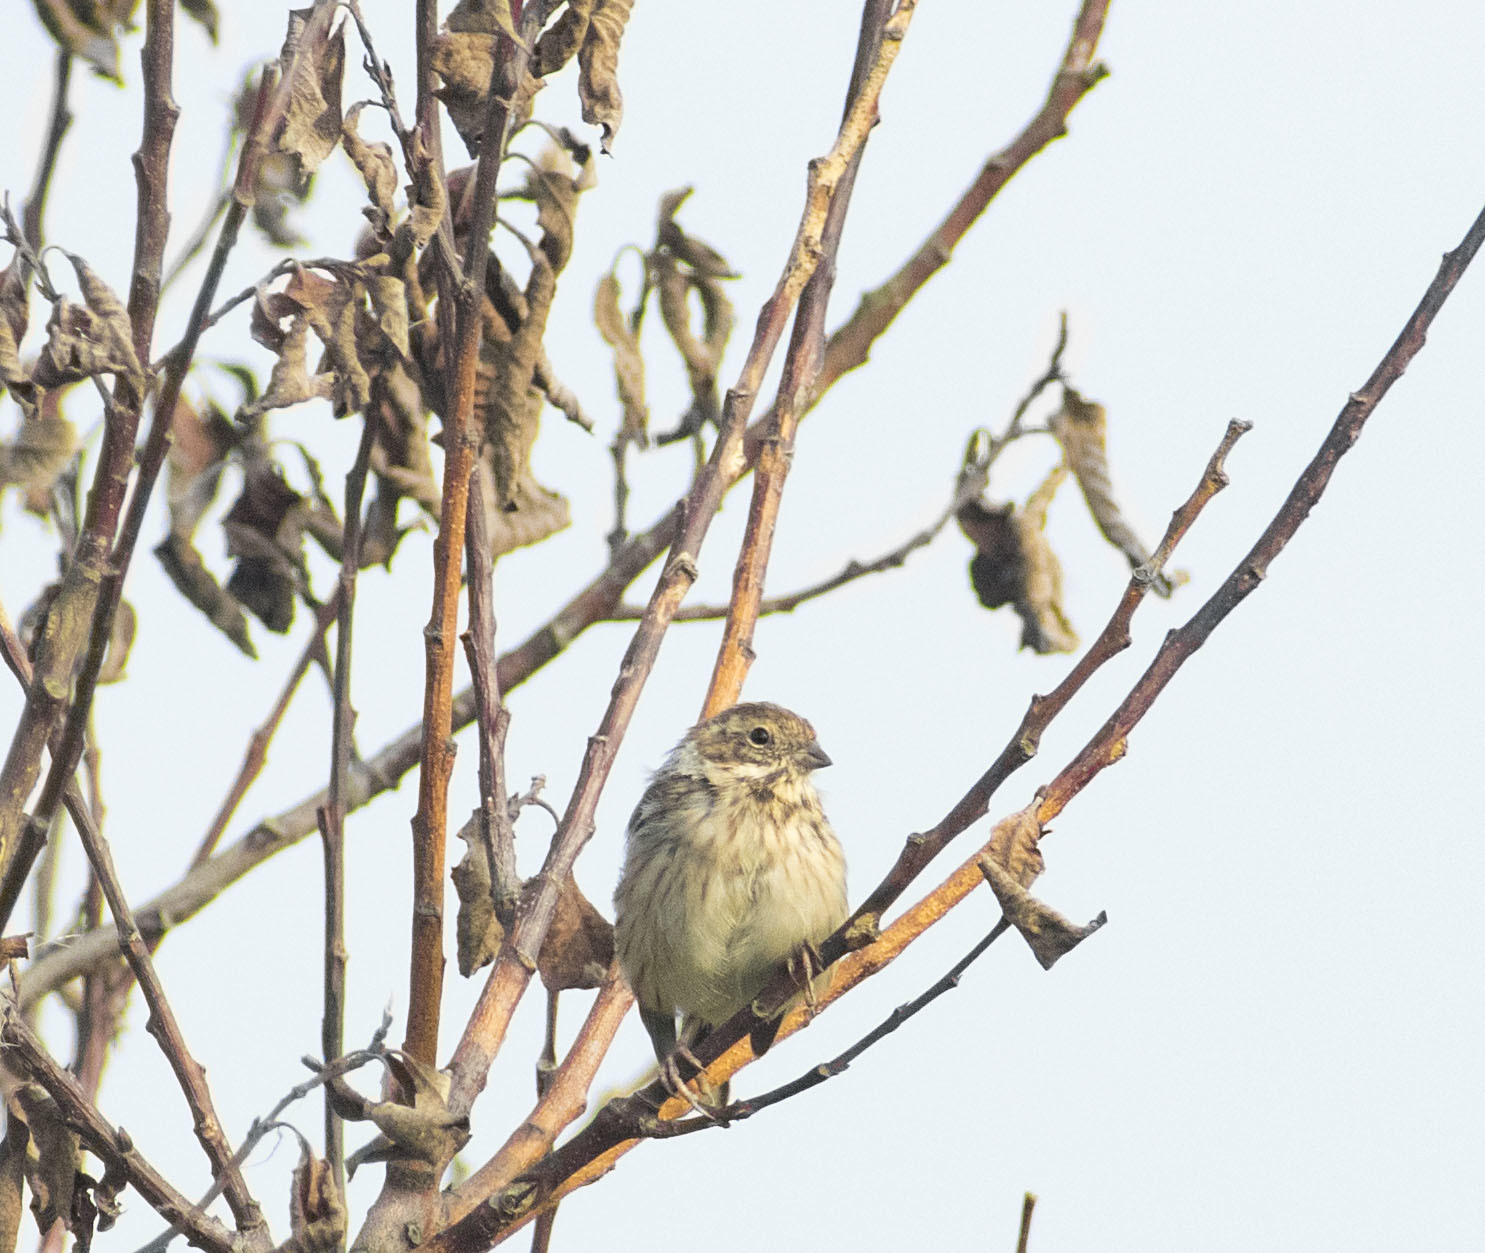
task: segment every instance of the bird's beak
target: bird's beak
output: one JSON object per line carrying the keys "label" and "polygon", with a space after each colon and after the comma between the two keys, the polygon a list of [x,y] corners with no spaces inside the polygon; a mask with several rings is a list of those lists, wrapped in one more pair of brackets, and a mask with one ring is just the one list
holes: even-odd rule
{"label": "bird's beak", "polygon": [[809,745],[801,754],[801,759],[808,769],[813,770],[833,765],[832,760],[819,745],[817,741],[812,741]]}

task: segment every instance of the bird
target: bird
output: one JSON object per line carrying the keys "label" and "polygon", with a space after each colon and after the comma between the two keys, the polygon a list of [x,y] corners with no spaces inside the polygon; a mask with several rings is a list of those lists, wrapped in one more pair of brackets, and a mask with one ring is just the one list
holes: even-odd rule
{"label": "bird", "polygon": [[[812,783],[812,772],[831,764],[808,720],[774,703],[736,704],[691,728],[653,776],[629,821],[624,862],[615,895],[615,948],[659,1060],[664,1086],[706,1112],[686,1088],[676,1058],[701,1070],[691,1049],[716,1027],[750,1004],[782,965],[804,966],[805,996],[811,996],[828,977],[820,974],[817,947],[848,918],[845,856]],[[772,1044],[783,1010],[752,1031],[755,1054]],[[710,1105],[726,1105],[725,1086]]]}

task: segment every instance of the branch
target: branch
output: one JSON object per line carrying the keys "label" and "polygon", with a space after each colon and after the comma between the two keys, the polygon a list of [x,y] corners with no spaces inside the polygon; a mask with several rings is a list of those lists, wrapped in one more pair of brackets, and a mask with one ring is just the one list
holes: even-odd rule
{"label": "branch", "polygon": [[1262,583],[1270,567],[1321,498],[1341,457],[1353,446],[1374,409],[1424,345],[1428,328],[1485,241],[1485,213],[1483,209],[1456,249],[1444,255],[1436,275],[1399,334],[1359,391],[1352,392],[1316,453],[1257,542],[1202,607],[1184,625],[1169,634],[1147,669],[1103,727],[1046,789],[1037,817],[1045,825],[1104,768],[1125,756],[1128,736],[1185,661],[1206,642],[1213,630]]}
{"label": "branch", "polygon": [[31,190],[26,200],[23,213],[23,234],[32,251],[39,254],[45,242],[44,219],[46,202],[60,147],[73,118],[67,103],[73,58],[67,50],[59,48],[57,52],[53,94],[47,135]]}
{"label": "branch", "polygon": [[[345,936],[344,828],[347,784],[355,715],[350,696],[354,601],[362,544],[362,503],[376,427],[373,417],[363,414],[361,437],[356,457],[346,478],[342,559],[337,584],[338,613],[334,678],[331,761],[327,804],[316,816],[323,839],[325,887],[323,981],[322,1052],[326,1059],[338,1058],[344,1050],[345,978],[348,958]],[[339,1195],[345,1194],[342,1122],[327,1091],[324,1110],[325,1158]]]}
{"label": "branch", "polygon": [[18,1063],[56,1102],[67,1124],[77,1131],[86,1147],[104,1163],[106,1169],[124,1178],[165,1219],[185,1233],[194,1245],[211,1253],[232,1253],[237,1246],[233,1234],[223,1225],[191,1204],[138,1151],[125,1131],[110,1124],[87,1097],[75,1077],[58,1064],[23,1019],[13,999],[0,996],[0,1038]]}
{"label": "branch", "polygon": [[[752,645],[783,489],[792,460],[794,440],[800,415],[815,387],[823,357],[825,317],[835,278],[835,263],[850,198],[865,147],[864,138],[847,163],[831,200],[822,232],[820,262],[803,290],[767,431],[759,448],[751,502],[720,646],[701,712],[703,720],[736,703],[754,656]],[[842,125],[856,110],[893,15],[891,0],[867,0]]]}
{"label": "branch", "polygon": [[760,312],[755,337],[736,384],[727,395],[713,452],[681,507],[679,534],[626,655],[607,710],[588,747],[574,792],[528,902],[502,947],[451,1062],[451,1109],[466,1113],[484,1084],[514,1009],[530,979],[561,885],[591,834],[598,798],[671,619],[697,576],[696,558],[725,490],[743,469],[743,434],[757,390],[794,305],[822,254],[821,242],[830,201],[875,118],[877,99],[910,21],[916,0],[902,0],[884,28],[879,52],[829,154],[811,162],[805,210],[788,260],[775,291]]}
{"label": "branch", "polygon": [[439,526],[433,545],[434,593],[426,635],[425,685],[418,810],[413,819],[413,912],[406,1052],[431,1066],[437,1053],[444,961],[442,942],[448,780],[453,766],[452,677],[470,477],[483,434],[475,425],[474,410],[486,269],[495,214],[498,175],[508,136],[511,103],[516,94],[544,14],[543,5],[532,1],[523,17],[519,44],[500,36],[492,67],[481,145],[473,182],[473,202],[462,280],[455,291],[450,276],[439,274],[443,301],[452,296],[456,305],[455,336],[446,390],[443,489]]}

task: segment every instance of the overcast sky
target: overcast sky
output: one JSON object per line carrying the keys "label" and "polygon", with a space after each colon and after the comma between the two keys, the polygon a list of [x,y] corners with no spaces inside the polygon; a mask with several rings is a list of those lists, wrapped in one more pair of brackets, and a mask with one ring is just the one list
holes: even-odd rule
{"label": "overcast sky", "polygon": [[[1022,1192],[1037,1192],[1034,1251],[1467,1248],[1485,1238],[1481,775],[1485,272],[1470,273],[1272,576],[1181,673],[1110,769],[1058,819],[1039,893],[1076,920],[1107,910],[1109,925],[1049,974],[1008,936],[952,992],[833,1081],[738,1128],[642,1148],[560,1210],[554,1249],[645,1248],[670,1240],[710,1249],[1013,1248]],[[894,547],[943,508],[969,430],[1001,426],[1045,363],[1065,308],[1071,381],[1108,407],[1113,478],[1126,511],[1152,543],[1234,416],[1255,424],[1228,462],[1232,480],[1176,556],[1190,583],[1139,611],[1132,649],[1093,680],[995,802],[995,815],[1022,807],[1097,728],[1153,654],[1238,562],[1485,201],[1485,8],[1465,0],[1410,6],[1254,2],[1237,6],[1115,4],[1099,54],[1112,74],[1076,109],[1068,134],[1019,175],[873,353],[802,426],[768,585],[781,593]],[[623,45],[624,126],[583,204],[547,347],[606,433],[595,441],[549,413],[535,459],[539,477],[572,501],[572,529],[498,568],[499,642],[519,641],[602,566],[612,507],[607,438],[619,416],[606,349],[589,321],[593,284],[623,243],[649,244],[658,196],[694,184],[680,220],[740,270],[730,382],[798,222],[806,162],[832,143],[860,13],[853,0],[777,6],[641,0]],[[933,824],[1000,750],[1033,693],[1054,687],[1072,660],[1017,652],[1017,620],[979,607],[967,584],[968,543],[952,529],[905,566],[760,625],[747,696],[787,703],[811,719],[836,765],[820,778],[860,899],[914,831]],[[979,169],[1040,105],[1075,11],[1073,3],[923,2],[888,83],[842,243],[832,326],[907,257]],[[98,697],[108,829],[127,890],[141,900],[180,875],[304,638],[305,614],[285,639],[254,630],[262,660],[249,662],[213,633],[166,583],[145,543],[127,588],[141,618],[128,681]],[[161,948],[161,973],[234,1139],[304,1074],[296,1059],[319,1048],[320,851],[309,840],[254,873]],[[125,49],[126,88],[79,76],[47,233],[127,287],[140,107],[136,40]],[[350,1044],[366,1040],[389,1000],[403,1030],[412,776],[350,821]],[[360,581],[354,684],[359,749],[369,756],[419,717],[429,537],[412,535],[394,566]],[[213,195],[222,119],[244,67],[278,52],[283,5],[225,5],[219,47],[182,22],[172,206],[181,235]],[[701,704],[719,628],[673,627],[605,795],[579,880],[607,911],[629,808]],[[564,803],[631,633],[600,626],[511,697],[510,780],[545,774],[553,803]],[[934,979],[996,921],[983,889],[899,961],[737,1080],[746,1096],[832,1055]],[[205,1188],[205,1166],[136,999],[100,1102],[188,1192]],[[0,185],[23,198],[45,127],[52,54],[28,7],[17,3],[0,55]],[[329,760],[325,686],[309,682],[228,838],[322,787]],[[1067,488],[1049,520],[1075,628],[1091,640],[1123,589],[1127,571]],[[541,1011],[532,997],[475,1113],[477,1165],[529,1106]],[[50,537],[7,496],[0,520],[0,603],[16,618],[55,569]],[[308,255],[348,255],[362,194],[351,165],[336,154],[298,223]],[[309,442],[337,477],[354,449],[354,427],[312,406],[275,416],[275,435]],[[677,447],[639,462],[631,518],[647,526],[683,486],[688,454]],[[725,599],[747,491],[734,494],[706,544],[696,601]],[[411,109],[410,5],[362,0]],[[249,1179],[281,1220],[296,1148],[290,1138],[256,1152]],[[992,496],[1023,498],[1049,463],[1046,443],[1026,440],[998,466]],[[657,426],[684,408],[685,375],[655,338],[649,382]],[[599,1076],[599,1092],[639,1078],[649,1043],[631,1020]],[[268,365],[239,317],[206,338],[203,358]],[[279,256],[254,237],[234,253],[223,291],[253,283]],[[574,77],[564,73],[537,100],[544,120],[579,126]],[[110,1248],[135,1248],[159,1225],[132,1194]],[[452,806],[457,821],[475,801],[473,741],[463,738]],[[445,1055],[478,989],[450,973]],[[200,269],[164,305],[159,343],[175,341]],[[924,892],[989,833],[982,822],[919,881]],[[519,826],[525,857],[539,857],[550,824],[534,811]],[[80,855],[67,847],[62,909],[81,884]],[[352,1187],[358,1213],[381,1181],[372,1167]],[[12,726],[20,694],[0,684],[0,725]],[[372,95],[350,56],[346,101]],[[316,1136],[318,1104],[291,1115]],[[78,392],[73,420],[98,421]]]}

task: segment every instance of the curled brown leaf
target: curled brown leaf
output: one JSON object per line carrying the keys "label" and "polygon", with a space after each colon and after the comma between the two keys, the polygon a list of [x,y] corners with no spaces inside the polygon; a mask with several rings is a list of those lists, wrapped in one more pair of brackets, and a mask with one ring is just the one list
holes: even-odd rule
{"label": "curled brown leaf", "polygon": [[[1074,473],[1088,508],[1105,539],[1125,556],[1133,569],[1143,565],[1150,555],[1123,514],[1113,494],[1107,451],[1107,419],[1104,405],[1086,399],[1073,389],[1064,385],[1062,408],[1049,421],[1050,428],[1062,446],[1067,463]],[[1152,590],[1167,598],[1182,578],[1170,579],[1161,573],[1152,584]]]}

